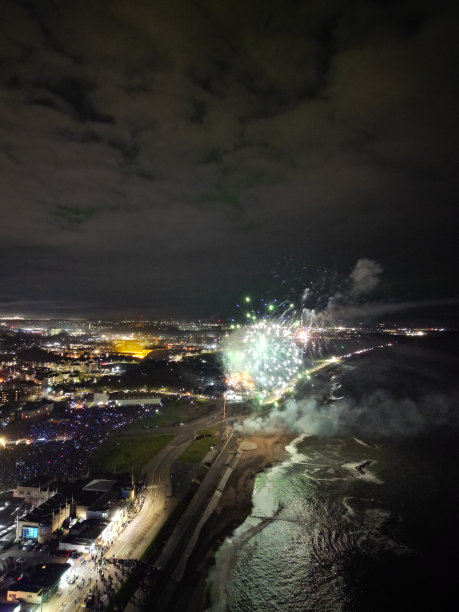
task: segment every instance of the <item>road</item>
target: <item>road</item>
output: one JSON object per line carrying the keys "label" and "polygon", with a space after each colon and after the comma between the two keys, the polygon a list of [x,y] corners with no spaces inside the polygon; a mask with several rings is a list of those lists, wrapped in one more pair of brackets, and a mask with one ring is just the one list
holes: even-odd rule
{"label": "road", "polygon": [[[233,459],[237,444],[236,436],[232,431],[223,444],[218,455],[186,509],[176,525],[169,539],[154,564],[156,569],[160,570],[156,575],[153,586],[157,603],[155,609],[166,610],[176,588],[176,584],[172,579],[178,564],[185,566],[187,558],[185,554],[189,543],[207,508],[210,500],[215,492],[229,463]],[[130,611],[136,608],[130,603],[125,610]],[[136,595],[141,599],[142,593],[138,591]]]}
{"label": "road", "polygon": [[187,533],[189,533],[193,523],[203,507],[210,494],[215,488],[218,483],[220,474],[231,457],[229,453],[233,450],[234,442],[234,433],[226,439],[223,447],[212,465],[192,499],[188,507],[177,524],[168,542],[164,548],[155,564],[156,568],[162,568],[166,567],[178,545]]}
{"label": "road", "polygon": [[[171,433],[175,435],[174,439],[156,455],[151,460],[143,469],[144,478],[146,485],[146,495],[144,503],[138,514],[120,535],[105,555],[106,559],[111,557],[139,559],[164,523],[173,509],[175,503],[170,497],[170,472],[173,465],[192,441],[198,430],[221,423],[220,413],[214,411],[210,414],[179,426],[162,428],[158,433]],[[47,602],[43,604],[43,612],[74,612],[81,609],[81,603],[88,595],[96,583],[97,574],[93,562],[87,562],[83,565],[78,560],[74,566],[78,579],[75,585],[61,587],[61,596],[55,595]],[[83,587],[78,590],[77,585]],[[84,587],[81,579],[84,578]]]}
{"label": "road", "polygon": [[172,465],[176,462],[193,439],[194,435],[193,431],[187,430],[179,435],[155,457],[151,461],[144,469],[146,476],[146,485],[147,491],[144,504],[138,515],[119,537],[106,555],[121,558],[140,558],[157,530],[164,522],[172,508],[169,508],[168,499],[170,495],[170,473]]}

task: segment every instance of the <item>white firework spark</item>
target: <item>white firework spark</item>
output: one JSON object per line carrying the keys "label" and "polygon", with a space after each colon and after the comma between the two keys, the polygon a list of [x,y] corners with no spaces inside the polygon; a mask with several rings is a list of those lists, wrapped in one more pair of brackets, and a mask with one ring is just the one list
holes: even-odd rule
{"label": "white firework spark", "polygon": [[276,321],[265,318],[254,322],[234,332],[228,337],[224,347],[223,359],[227,377],[227,384],[231,388],[248,393],[255,393],[260,397],[265,397],[269,394],[287,387],[298,374],[303,367],[302,351],[296,339],[297,330],[290,322],[283,320]]}

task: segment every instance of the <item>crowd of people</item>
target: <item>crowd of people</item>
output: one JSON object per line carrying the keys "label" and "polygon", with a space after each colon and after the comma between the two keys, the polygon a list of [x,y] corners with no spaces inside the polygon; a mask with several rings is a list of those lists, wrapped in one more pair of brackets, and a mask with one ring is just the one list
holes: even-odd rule
{"label": "crowd of people", "polygon": [[[112,558],[108,558],[102,555],[98,556],[87,562],[90,564],[90,575],[80,578],[72,595],[75,605],[81,602],[86,602],[86,607],[90,607],[97,612],[103,610],[113,599],[115,595],[127,577],[134,571],[138,569],[148,570],[143,562],[136,559]],[[84,590],[89,585],[89,591]],[[80,594],[80,590],[85,592]]]}
{"label": "crowd of people", "polygon": [[[89,566],[85,576],[81,576],[72,595],[75,604],[85,602],[86,607],[90,607],[96,611],[103,610],[112,599],[124,581],[131,572],[141,567],[146,570],[146,565],[137,559],[119,558],[106,556],[118,535],[127,528],[143,506],[146,496],[146,489],[142,488],[135,500],[131,505],[124,519],[113,534],[109,541],[99,542],[93,550],[89,559],[82,558],[79,562],[80,567]],[[89,594],[85,588],[90,585]],[[85,594],[79,592],[85,590]]]}
{"label": "crowd of people", "polygon": [[128,527],[140,511],[145,501],[146,495],[146,488],[142,485],[134,501],[129,504],[129,507],[125,514],[121,523],[116,527],[114,527],[110,535],[109,539],[102,542],[98,542],[94,550],[91,555],[91,560],[97,559],[106,554],[122,532]]}
{"label": "crowd of people", "polygon": [[106,438],[109,432],[152,414],[152,409],[138,406],[126,407],[111,407],[106,406],[77,410],[67,409],[65,417],[58,422],[48,419],[28,423],[23,425],[20,432],[14,438],[5,431],[12,439],[28,440],[28,444],[24,442],[12,445],[0,446],[0,491],[14,487],[17,483],[41,478],[48,475],[64,480],[72,480],[87,470],[90,455]]}

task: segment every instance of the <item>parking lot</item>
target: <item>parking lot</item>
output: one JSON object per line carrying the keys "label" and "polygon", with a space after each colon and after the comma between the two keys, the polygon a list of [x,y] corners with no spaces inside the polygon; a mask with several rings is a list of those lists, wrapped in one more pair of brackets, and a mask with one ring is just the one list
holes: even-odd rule
{"label": "parking lot", "polygon": [[3,551],[0,555],[0,559],[7,560],[9,569],[0,581],[0,600],[5,601],[6,593],[9,585],[20,577],[26,569],[34,565],[41,564],[45,564],[51,562],[74,563],[82,554],[76,552],[72,554],[72,551],[60,551],[50,548],[49,544],[40,545],[32,543],[27,545],[19,545],[15,544],[7,550]]}

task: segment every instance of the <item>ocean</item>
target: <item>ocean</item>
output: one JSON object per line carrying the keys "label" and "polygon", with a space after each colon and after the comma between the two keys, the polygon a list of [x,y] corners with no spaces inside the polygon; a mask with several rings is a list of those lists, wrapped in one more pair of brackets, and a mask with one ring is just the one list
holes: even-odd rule
{"label": "ocean", "polygon": [[456,515],[459,498],[459,443],[459,396],[457,334],[446,333],[420,339],[401,340],[388,350],[373,351],[330,371],[322,378],[320,396],[326,387],[329,400],[321,403],[310,400],[314,390],[305,389],[296,402],[305,411],[300,420],[307,427],[286,449],[285,460],[256,477],[252,513],[220,548],[210,580],[212,610],[237,612],[300,611],[458,610],[459,599],[456,584],[459,549],[459,532]]}

